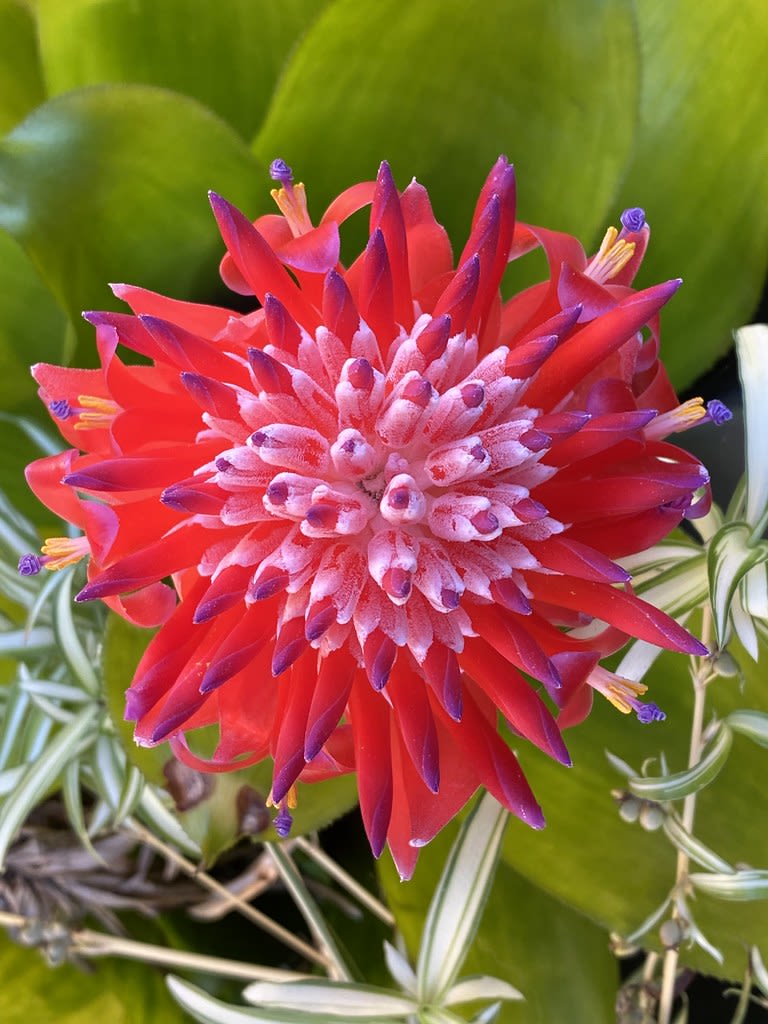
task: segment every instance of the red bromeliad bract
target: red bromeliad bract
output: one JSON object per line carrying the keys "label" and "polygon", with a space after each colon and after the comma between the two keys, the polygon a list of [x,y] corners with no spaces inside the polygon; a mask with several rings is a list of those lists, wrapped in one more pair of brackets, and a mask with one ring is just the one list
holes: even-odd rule
{"label": "red bromeliad bract", "polygon": [[[457,261],[419,183],[398,192],[389,169],[339,195],[314,228],[302,189],[282,160],[271,165],[279,214],[251,222],[217,194],[210,201],[228,250],[220,271],[232,290],[257,297],[261,307],[248,314],[172,300],[134,286],[113,286],[135,314],[91,313],[102,365],[97,371],[35,366],[40,392],[72,449],[29,466],[28,483],[49,508],[84,531],[81,539],[54,539],[20,563],[21,572],[60,567],[89,554],[88,582],[77,600],[100,599],[134,623],[161,627],[145,652],[126,697],[141,745],[170,740],[177,757],[204,771],[232,770],[270,756],[275,760],[271,800],[282,809],[277,825],[287,831],[293,783],[356,770],[363,818],[375,855],[388,842],[402,876],[411,875],[419,851],[481,785],[533,828],[544,819],[497,719],[563,763],[570,763],[559,728],[585,717],[593,688],[646,722],[663,714],[638,700],[645,687],[608,673],[597,660],[633,636],[678,652],[703,653],[703,647],[674,621],[633,595],[627,574],[613,559],[653,545],[686,516],[707,511],[707,472],[665,436],[718,413],[697,400],[680,407],[658,358],[658,312],[680,285],[676,280],[636,292],[630,287],[650,236],[641,209],[627,210],[591,260],[570,236],[515,222],[514,170],[500,157],[481,191],[468,241]],[[540,245],[549,260],[550,278],[502,304],[498,290],[507,262]],[[371,207],[368,247],[347,270],[339,261],[339,224],[367,204]],[[211,761],[193,754],[186,734],[215,722],[220,740]],[[116,354],[118,344],[147,358],[151,365],[126,365]]]}

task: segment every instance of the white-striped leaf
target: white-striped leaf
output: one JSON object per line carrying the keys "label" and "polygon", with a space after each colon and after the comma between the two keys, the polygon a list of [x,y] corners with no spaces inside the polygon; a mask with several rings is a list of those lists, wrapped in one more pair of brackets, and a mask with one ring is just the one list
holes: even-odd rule
{"label": "white-striped leaf", "polygon": [[667,914],[671,901],[669,896],[661,905],[651,912],[645,920],[630,934],[623,937],[625,942],[628,946],[632,946],[639,942],[639,940],[664,919]]}
{"label": "white-striped leaf", "polygon": [[754,566],[768,559],[768,544],[763,542],[751,543],[752,529],[748,523],[726,523],[709,543],[707,563],[709,578],[709,591],[717,640],[720,647],[725,646],[728,636],[728,619],[732,601],[740,581]]}
{"label": "white-striped leaf", "polygon": [[333,973],[338,980],[351,981],[352,976],[316,902],[312,897],[289,855],[283,847],[278,844],[265,844],[288,891],[305,920],[314,938],[333,965]]}
{"label": "white-striped leaf", "polygon": [[0,770],[18,763],[21,759],[20,754],[22,742],[22,727],[31,703],[30,695],[23,689],[21,679],[10,685],[5,692],[7,697],[0,724]]}
{"label": "white-striped leaf", "polygon": [[22,658],[51,650],[55,646],[56,638],[53,631],[48,627],[42,626],[31,630],[21,629],[10,630],[0,633],[0,656]]}
{"label": "white-striped leaf", "polygon": [[52,722],[61,724],[65,724],[71,720],[74,712],[42,695],[32,693],[32,706],[40,713]]}
{"label": "white-striped leaf", "polygon": [[135,765],[128,765],[125,772],[122,789],[120,794],[113,821],[114,827],[118,827],[136,808],[139,802],[146,782],[142,773]]}
{"label": "white-striped leaf", "polygon": [[731,623],[740,643],[756,663],[759,657],[759,646],[755,619],[744,609],[741,599],[741,592],[739,587],[734,595],[730,611]]}
{"label": "white-striped leaf", "polygon": [[324,981],[319,979],[283,983],[255,982],[247,986],[243,993],[244,998],[260,1008],[295,1011],[364,1022],[389,1017],[403,1017],[416,1012],[419,1008],[414,1000],[373,986],[359,985],[342,982]]}
{"label": "white-striped leaf", "polygon": [[757,565],[746,574],[741,584],[741,590],[742,602],[745,609],[751,616],[768,620],[768,565],[763,563]]}
{"label": "white-striped leaf", "polygon": [[83,804],[80,772],[81,768],[81,763],[79,759],[73,759],[67,766],[62,777],[62,790],[68,823],[78,837],[81,843],[91,854],[97,862],[104,863],[103,859],[94,849],[87,829]]}
{"label": "white-striped leaf", "polygon": [[700,548],[697,555],[673,566],[635,587],[636,592],[645,600],[676,618],[688,613],[703,603],[706,599],[708,590],[706,558]]}
{"label": "white-striped leaf", "polygon": [[441,1007],[426,1006],[422,1008],[418,1015],[419,1024],[465,1024],[464,1019],[456,1015],[450,1011]]}
{"label": "white-striped leaf", "polygon": [[637,775],[637,771],[628,764],[628,763],[611,752],[605,749],[605,755],[612,766],[617,772],[623,775],[627,778],[631,778]]}
{"label": "white-striped leaf", "polygon": [[65,582],[68,574],[59,572],[45,573],[42,583],[37,585],[37,594],[29,607],[26,624],[26,629],[31,630],[42,616],[45,610],[46,623],[50,618],[50,609],[49,604],[55,591]]}
{"label": "white-striped leaf", "polygon": [[[174,999],[196,1020],[204,1024],[347,1024],[349,1018],[340,1017],[336,1014],[302,1012],[294,1010],[264,1010],[251,1007],[234,1006],[224,1003],[185,981],[173,976],[166,978],[168,987]],[[387,1018],[382,1016],[368,1022],[370,1024],[393,1024],[398,1018]]]}
{"label": "white-striped leaf", "polygon": [[479,1000],[500,1000],[507,1001],[524,999],[523,995],[510,984],[500,979],[485,975],[473,975],[459,980],[448,991],[444,999],[444,1005],[449,1006]]}
{"label": "white-striped leaf", "polygon": [[13,791],[17,786],[27,769],[26,764],[21,764],[0,771],[0,798]]}
{"label": "white-striped leaf", "polygon": [[49,699],[79,704],[91,702],[91,698],[78,687],[55,680],[26,679],[21,682],[22,689],[29,694],[42,696]]}
{"label": "white-striped leaf", "polygon": [[637,776],[628,780],[628,785],[631,792],[642,798],[657,801],[670,801],[680,799],[699,791],[715,779],[727,761],[732,742],[732,732],[724,722],[720,724],[715,734],[706,746],[699,761],[689,769],[680,772],[657,777],[647,777]]}
{"label": "white-striped leaf", "polygon": [[492,796],[485,794],[468,816],[452,849],[429,909],[422,937],[417,966],[418,994],[422,1003],[440,1005],[445,994],[455,981],[473,940],[490,888],[508,814]]}
{"label": "white-striped leaf", "polygon": [[24,577],[19,574],[17,568],[0,561],[0,592],[10,600],[24,608],[28,608],[33,604],[37,590],[37,585],[28,577]]}
{"label": "white-striped leaf", "polygon": [[44,752],[54,726],[53,720],[33,704],[25,718],[21,732],[20,759],[23,763],[34,762]]}
{"label": "white-striped leaf", "polygon": [[670,815],[666,817],[663,826],[665,833],[675,846],[696,863],[710,871],[721,873],[733,873],[734,869],[731,865],[699,840],[684,829],[677,819]]}
{"label": "white-striped leaf", "polygon": [[749,901],[768,898],[768,870],[745,870],[730,874],[708,873],[693,873],[688,877],[697,890],[727,901]]}
{"label": "white-striped leaf", "polygon": [[478,1013],[472,1020],[472,1024],[492,1024],[497,1018],[502,1007],[502,1002],[495,1002]]}
{"label": "white-striped leaf", "polygon": [[153,786],[147,785],[143,789],[137,809],[136,814],[143,822],[160,836],[168,840],[189,856],[197,859],[202,857],[202,850],[183,828],[179,821],[163,803]]}
{"label": "white-striped leaf", "polygon": [[417,988],[416,975],[406,957],[389,942],[384,940],[384,955],[387,968],[394,981],[405,992],[410,995],[415,995]]}
{"label": "white-striped leaf", "polygon": [[124,767],[119,764],[114,742],[110,737],[103,734],[98,737],[92,753],[92,766],[93,776],[99,792],[109,804],[112,809],[114,815],[117,811],[123,789],[125,774]]}
{"label": "white-striped leaf", "polygon": [[625,556],[617,560],[626,570],[636,576],[649,571],[658,571],[701,554],[701,546],[695,543],[676,539],[672,541],[664,541],[640,552]]}
{"label": "white-striped leaf", "polygon": [[768,747],[768,713],[749,709],[732,711],[725,720],[729,727],[739,734],[746,736],[761,746]]}
{"label": "white-striped leaf", "polygon": [[768,462],[765,458],[765,440],[768,435],[768,355],[768,326],[761,324],[752,324],[734,331],[743,394],[746,444],[746,519],[753,529],[755,537],[760,537],[764,530],[768,513]]}
{"label": "white-striped leaf", "polygon": [[83,647],[73,620],[72,607],[72,592],[73,572],[69,571],[58,591],[54,607],[54,628],[61,652],[75,677],[89,695],[96,697],[100,695],[100,686],[93,666]]}
{"label": "white-striped leaf", "polygon": [[71,760],[80,754],[82,741],[94,726],[101,712],[97,706],[89,706],[82,710],[70,723],[59,730],[38,759],[30,765],[14,791],[4,802],[0,811],[0,868],[4,860],[5,855],[18,830],[31,811]]}
{"label": "white-striped leaf", "polygon": [[[723,514],[719,507],[713,504],[706,515],[689,521],[690,526],[695,530],[698,535],[705,544],[716,534],[723,524],[724,520]],[[724,518],[730,522],[739,517],[728,515]]]}

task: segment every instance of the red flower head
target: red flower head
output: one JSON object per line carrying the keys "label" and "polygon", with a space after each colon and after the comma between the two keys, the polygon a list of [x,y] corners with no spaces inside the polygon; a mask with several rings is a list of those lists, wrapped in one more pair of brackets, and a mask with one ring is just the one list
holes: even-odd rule
{"label": "red flower head", "polygon": [[[127,694],[127,711],[142,745],[170,740],[178,757],[205,770],[232,770],[270,755],[274,760],[272,799],[285,827],[294,782],[356,769],[363,819],[375,854],[388,842],[402,875],[411,874],[418,852],[481,785],[534,828],[544,820],[516,759],[496,725],[499,711],[511,729],[565,764],[570,760],[549,704],[560,711],[560,726],[586,715],[593,687],[646,722],[662,713],[637,699],[643,689],[597,667],[598,658],[633,636],[676,651],[703,653],[703,647],[675,622],[632,595],[628,574],[612,560],[655,543],[683,518],[706,510],[707,474],[697,461],[663,437],[711,415],[698,400],[680,407],[658,358],[658,311],[680,285],[675,280],[636,293],[630,286],[650,236],[641,210],[628,210],[591,260],[570,236],[515,223],[515,180],[507,159],[499,158],[481,191],[468,241],[455,266],[448,238],[434,218],[426,191],[414,181],[400,194],[385,163],[375,181],[354,185],[333,202],[316,228],[309,219],[304,190],[281,160],[272,165],[280,214],[251,222],[217,194],[210,199],[228,251],[220,270],[231,289],[258,297],[259,308],[249,314],[175,301],[132,286],[113,287],[136,314],[91,313],[103,366],[97,371],[35,366],[41,394],[73,449],[29,466],[29,483],[50,508],[85,531],[78,541],[48,541],[42,557],[24,556],[21,571],[56,568],[89,552],[89,582],[77,600],[102,599],[133,622],[163,626],[148,646]],[[549,257],[550,279],[502,304],[498,290],[507,262],[539,244]],[[339,263],[339,223],[370,204],[370,242],[348,270]],[[213,760],[202,762],[188,747],[186,733],[213,722],[221,731]],[[125,365],[116,354],[118,343],[148,358],[152,365]],[[604,625],[584,640],[572,628],[595,620]]]}

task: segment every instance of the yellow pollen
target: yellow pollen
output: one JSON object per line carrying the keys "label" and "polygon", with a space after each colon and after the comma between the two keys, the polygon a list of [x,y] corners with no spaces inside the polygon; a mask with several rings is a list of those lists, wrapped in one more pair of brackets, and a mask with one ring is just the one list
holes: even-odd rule
{"label": "yellow pollen", "polygon": [[697,422],[707,415],[707,411],[702,397],[695,397],[681,404],[669,412],[669,416],[681,423],[687,425]]}
{"label": "yellow pollen", "polygon": [[647,692],[647,686],[621,677],[616,678],[601,691],[611,704],[621,712],[625,714],[631,713],[633,709],[626,701],[627,697],[635,698]]}
{"label": "yellow pollen", "polygon": [[314,229],[308,213],[304,183],[299,183],[271,190],[271,195],[290,226],[293,236],[298,237]]}
{"label": "yellow pollen", "polygon": [[620,271],[631,259],[635,250],[635,243],[618,238],[618,230],[612,226],[607,229],[598,251],[584,272],[600,284],[610,280],[617,275]]}
{"label": "yellow pollen", "polygon": [[[285,802],[289,809],[296,809],[298,801],[296,785],[292,784],[288,791],[285,798]],[[271,789],[266,801],[266,807],[278,807],[273,798]]]}
{"label": "yellow pollen", "polygon": [[90,549],[87,538],[81,536],[76,538],[62,537],[55,537],[46,539],[41,550],[44,559],[42,563],[45,569],[51,571],[56,571],[76,563],[82,558],[89,553]]}
{"label": "yellow pollen", "polygon": [[110,425],[119,411],[119,406],[112,400],[95,396],[85,395],[80,395],[77,400],[82,410],[78,414],[78,421],[74,426],[74,430],[92,429],[106,427]]}

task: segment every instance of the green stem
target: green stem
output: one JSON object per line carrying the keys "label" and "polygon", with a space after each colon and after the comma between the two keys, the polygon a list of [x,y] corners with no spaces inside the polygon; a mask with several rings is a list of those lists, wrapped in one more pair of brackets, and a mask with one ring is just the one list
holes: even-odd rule
{"label": "green stem", "polygon": [[[693,659],[692,678],[694,701],[689,750],[688,767],[696,765],[701,755],[706,702],[706,687],[711,678],[711,669],[706,659]],[[679,954],[678,948],[666,949],[663,964],[658,1019],[658,1024],[670,1024],[674,1000]],[[683,892],[687,882],[689,865],[689,855],[678,849],[674,891]],[[693,792],[685,798],[681,818],[683,826],[688,833],[692,835],[695,816],[697,793]],[[702,622],[702,641],[708,645],[711,633],[712,621],[709,605],[704,607]],[[672,914],[677,917],[677,909]]]}

